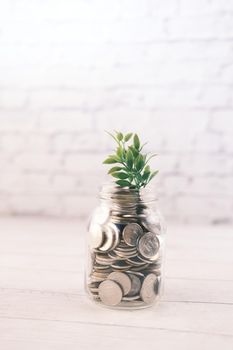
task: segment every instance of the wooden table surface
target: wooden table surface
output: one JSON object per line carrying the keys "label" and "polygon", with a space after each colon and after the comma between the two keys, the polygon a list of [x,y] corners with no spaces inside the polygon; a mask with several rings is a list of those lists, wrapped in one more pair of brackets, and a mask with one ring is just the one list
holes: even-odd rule
{"label": "wooden table surface", "polygon": [[91,304],[84,294],[83,279],[85,222],[32,218],[0,218],[0,350],[19,349],[29,350],[66,349],[84,350],[97,348],[102,350],[123,349],[220,349],[233,349],[233,227],[208,227],[170,226],[167,235],[167,248],[165,292],[161,303],[155,307],[142,310],[130,311],[105,309]]}

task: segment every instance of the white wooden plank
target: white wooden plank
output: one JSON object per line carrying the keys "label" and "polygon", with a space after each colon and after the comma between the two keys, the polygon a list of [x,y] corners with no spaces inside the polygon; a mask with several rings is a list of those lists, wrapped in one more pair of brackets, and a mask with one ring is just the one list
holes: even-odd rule
{"label": "white wooden plank", "polygon": [[87,324],[91,323],[117,325],[121,326],[150,327],[157,329],[180,330],[190,332],[202,332],[210,334],[233,335],[233,329],[232,325],[233,315],[233,305],[215,304],[207,303],[161,302],[158,306],[134,312],[125,310],[117,311],[94,305],[83,295],[55,293],[49,293],[34,291],[29,292],[13,290],[4,290],[1,292],[0,305],[0,317],[51,320],[57,320],[73,322],[81,322]]}
{"label": "white wooden plank", "polygon": [[[29,349],[38,350],[65,350],[63,349],[75,350],[79,349],[92,350],[97,347],[103,350],[113,350],[126,349],[130,350],[145,349],[157,349],[169,350],[177,347],[181,350],[194,349],[208,349],[215,350],[221,347],[225,350],[232,350],[232,343],[233,339],[229,336],[213,335],[203,333],[172,331],[164,329],[133,327],[91,324],[84,324],[69,322],[43,321],[33,320],[6,319],[0,320],[0,328],[2,331],[0,343],[3,350]],[[140,313],[137,313],[140,318]]]}

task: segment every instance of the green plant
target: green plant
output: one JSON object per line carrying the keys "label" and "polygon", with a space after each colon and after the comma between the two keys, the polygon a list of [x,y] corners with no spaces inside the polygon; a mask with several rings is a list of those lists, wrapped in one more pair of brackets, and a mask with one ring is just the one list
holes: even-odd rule
{"label": "green plant", "polygon": [[143,148],[145,144],[141,145],[141,142],[137,134],[129,133],[125,134],[124,136],[122,132],[116,132],[113,134],[106,132],[117,142],[117,146],[115,154],[109,155],[107,159],[104,160],[103,164],[116,164],[107,172],[116,179],[116,184],[122,187],[134,188],[138,190],[141,188],[146,186],[158,172],[158,170],[152,172],[148,163],[156,154],[150,155],[142,152]]}

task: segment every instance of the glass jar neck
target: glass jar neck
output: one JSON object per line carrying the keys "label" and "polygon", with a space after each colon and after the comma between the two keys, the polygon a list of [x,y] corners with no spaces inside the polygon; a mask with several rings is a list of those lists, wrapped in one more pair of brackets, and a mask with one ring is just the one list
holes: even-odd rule
{"label": "glass jar neck", "polygon": [[115,185],[115,183],[110,183],[102,186],[100,193],[100,198],[101,202],[111,207],[124,210],[131,208],[131,209],[136,208],[145,208],[149,205],[155,204],[157,200],[155,193],[155,190],[151,187],[139,189],[141,190],[125,188]]}

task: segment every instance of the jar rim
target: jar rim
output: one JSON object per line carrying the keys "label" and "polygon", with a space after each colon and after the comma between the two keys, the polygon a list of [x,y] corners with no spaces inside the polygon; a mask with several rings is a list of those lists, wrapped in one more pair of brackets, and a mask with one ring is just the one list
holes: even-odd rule
{"label": "jar rim", "polygon": [[100,195],[100,199],[107,200],[122,199],[127,197],[127,198],[137,202],[148,203],[154,202],[158,200],[156,192],[155,186],[150,185],[140,189],[136,189],[118,186],[113,181],[111,182],[107,182],[102,184],[99,191]]}

